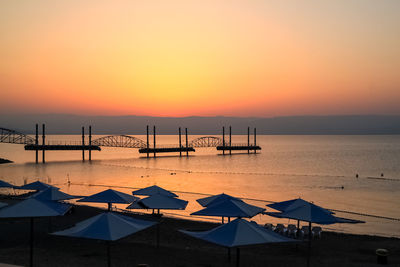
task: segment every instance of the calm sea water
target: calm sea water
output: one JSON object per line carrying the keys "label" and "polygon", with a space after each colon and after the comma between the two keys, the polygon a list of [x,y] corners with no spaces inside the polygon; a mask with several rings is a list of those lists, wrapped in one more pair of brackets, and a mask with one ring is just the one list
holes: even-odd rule
{"label": "calm sea water", "polygon": [[[23,145],[0,144],[0,156],[16,162],[12,164],[0,165],[0,179],[19,185],[37,180],[54,184],[69,194],[87,195],[104,190],[106,186],[128,193],[134,188],[140,188],[156,184],[169,190],[178,191],[181,198],[190,201],[186,211],[168,212],[170,216],[188,216],[192,212],[202,208],[194,200],[204,196],[190,193],[215,194],[224,192],[239,197],[271,201],[280,201],[300,197],[313,202],[326,208],[400,219],[400,136],[258,136],[257,141],[262,148],[259,154],[236,153],[223,156],[213,148],[199,148],[187,158],[171,153],[148,159],[138,153],[138,149],[120,148],[102,148],[102,152],[92,151],[92,162],[81,162],[82,151],[65,152],[51,151],[46,152],[46,164],[34,164],[34,151],[25,151]],[[325,229],[353,233],[400,237],[400,221],[337,212],[337,216],[366,220],[365,224],[348,225],[344,224],[324,226]],[[263,215],[258,215],[253,219],[260,223],[273,222],[296,223],[288,220],[279,220]],[[157,136],[157,144],[177,144],[177,136]],[[46,138],[51,141],[68,140],[80,140],[80,136],[66,136],[54,135]],[[233,142],[247,142],[247,136],[233,136]],[[252,204],[265,207],[268,202],[248,200]],[[135,136],[144,140],[145,136]],[[190,140],[198,137],[191,135]],[[206,220],[211,218],[193,218]],[[118,204],[119,209],[125,207]]]}

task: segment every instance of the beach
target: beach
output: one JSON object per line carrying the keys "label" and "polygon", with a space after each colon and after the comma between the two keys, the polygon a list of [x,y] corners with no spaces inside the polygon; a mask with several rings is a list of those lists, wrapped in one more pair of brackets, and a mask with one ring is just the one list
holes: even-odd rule
{"label": "beach", "polygon": [[[235,266],[235,249],[232,249],[231,263],[228,259],[228,249],[187,236],[177,231],[181,229],[190,230],[207,230],[215,227],[219,224],[163,217],[159,218],[148,214],[127,213],[128,216],[153,221],[161,220],[160,227],[160,248],[156,249],[156,227],[152,227],[136,234],[111,243],[111,260],[112,266],[137,266],[142,263],[151,266],[179,267],[188,266]],[[105,242],[95,240],[71,238],[55,236],[47,233],[69,228],[78,222],[96,215],[105,210],[94,207],[74,205],[72,213],[61,217],[43,218],[35,219],[34,266],[107,266]],[[321,239],[312,240],[311,261],[311,266],[381,266],[376,263],[375,250],[382,247],[390,251],[388,266],[400,266],[400,239],[365,235],[357,235],[329,232],[323,232]],[[279,244],[252,246],[241,248],[240,266],[306,266],[306,260],[308,245],[306,241],[297,246],[293,244]],[[29,264],[29,219],[1,219],[0,224],[0,263],[4,263],[25,266]],[[14,203],[18,200],[7,198],[0,199],[3,202]]]}

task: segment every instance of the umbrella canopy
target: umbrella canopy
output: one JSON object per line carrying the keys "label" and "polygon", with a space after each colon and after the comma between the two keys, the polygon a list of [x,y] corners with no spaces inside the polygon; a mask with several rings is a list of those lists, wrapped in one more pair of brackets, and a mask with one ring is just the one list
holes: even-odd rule
{"label": "umbrella canopy", "polygon": [[[305,205],[309,204],[310,203],[300,198],[297,199],[294,199],[286,201],[278,202],[272,204],[268,204],[267,206],[279,211],[283,211],[292,209]],[[326,209],[327,213],[328,212],[332,214],[334,213]]]}
{"label": "umbrella canopy", "polygon": [[[14,188],[26,190],[37,190],[39,191],[44,190],[51,187],[55,187],[48,184],[38,181],[23,185],[25,186],[19,186]],[[57,188],[56,186],[55,188]]]}
{"label": "umbrella canopy", "polygon": [[201,206],[206,207],[210,205],[214,204],[218,202],[231,199],[232,200],[243,201],[240,199],[223,193],[222,194],[214,195],[212,196],[199,199],[196,200]]}
{"label": "umbrella canopy", "polygon": [[42,200],[55,201],[67,200],[71,199],[80,198],[80,197],[70,195],[63,192],[59,191],[59,189],[52,187],[50,187],[46,189],[34,194],[32,197],[38,199]]}
{"label": "umbrella canopy", "polygon": [[170,191],[164,189],[156,185],[154,185],[149,187],[148,187],[134,191],[131,193],[134,195],[143,195],[148,196],[157,195],[157,194],[169,197],[178,197],[177,195]]}
{"label": "umbrella canopy", "polygon": [[89,196],[86,197],[77,201],[78,202],[87,202],[106,203],[121,203],[126,204],[131,203],[139,199],[139,198],[133,196],[128,194],[111,189],[106,190],[93,195]]}
{"label": "umbrella canopy", "polygon": [[199,211],[192,213],[191,215],[211,216],[234,217],[246,218],[250,218],[266,210],[265,209],[245,203],[246,202],[230,199],[225,199],[227,200],[220,201],[210,205],[203,209]]}
{"label": "umbrella canopy", "polygon": [[25,218],[41,217],[62,216],[70,209],[70,205],[49,201],[45,201],[33,198],[28,199],[20,202],[11,206],[5,207],[0,210],[0,218],[20,218],[27,217]]}
{"label": "umbrella canopy", "polygon": [[2,208],[8,206],[8,204],[6,203],[0,202],[0,208]]}
{"label": "umbrella canopy", "polygon": [[166,209],[179,210],[183,210],[187,207],[188,201],[182,200],[180,199],[159,194],[156,194],[143,199],[137,201],[128,206],[127,209]]}
{"label": "umbrella canopy", "polygon": [[4,181],[0,180],[0,188],[14,188],[14,185],[11,184]]}
{"label": "umbrella canopy", "polygon": [[156,224],[156,222],[153,222],[136,219],[129,217],[110,212],[106,212],[93,217],[81,222],[77,223],[74,227],[61,231],[53,233],[54,235],[76,237],[102,240],[109,241],[114,241],[137,232],[143,230]]}
{"label": "umbrella canopy", "polygon": [[264,228],[253,222],[249,222],[243,219],[237,219],[231,222],[217,227],[208,231],[196,232],[179,230],[184,233],[193,237],[201,239],[221,246],[228,247],[239,247],[243,246],[260,244],[271,243],[294,242],[299,242],[296,240],[285,237],[270,230]]}

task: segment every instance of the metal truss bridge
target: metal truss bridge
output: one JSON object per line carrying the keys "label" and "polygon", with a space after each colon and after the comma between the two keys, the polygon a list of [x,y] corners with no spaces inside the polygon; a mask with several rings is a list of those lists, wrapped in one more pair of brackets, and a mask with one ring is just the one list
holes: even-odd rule
{"label": "metal truss bridge", "polygon": [[[91,145],[94,146],[111,147],[134,148],[146,148],[147,146],[146,142],[138,138],[126,135],[110,135],[106,136],[92,140]],[[28,135],[12,130],[4,128],[0,128],[0,143],[22,144],[29,145],[35,145],[35,139]],[[189,147],[198,147],[198,148],[223,146],[223,142],[222,138],[211,136],[204,136],[206,137],[201,137],[191,140],[188,144]],[[80,141],[64,142],[59,141],[60,145],[66,146],[71,145],[78,146],[83,144]]]}

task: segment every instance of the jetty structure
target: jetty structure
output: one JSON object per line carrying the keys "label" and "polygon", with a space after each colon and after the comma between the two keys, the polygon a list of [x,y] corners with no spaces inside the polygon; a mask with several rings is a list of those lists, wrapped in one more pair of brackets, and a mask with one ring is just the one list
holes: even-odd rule
{"label": "jetty structure", "polygon": [[195,152],[195,149],[191,146],[189,146],[188,139],[188,132],[186,127],[185,130],[185,146],[182,145],[182,140],[181,127],[179,127],[179,145],[177,146],[170,145],[157,147],[156,144],[156,126],[153,126],[153,147],[150,147],[149,138],[149,127],[147,124],[146,131],[146,147],[144,148],[139,149],[139,153],[146,153],[148,159],[152,153],[154,158],[155,158],[157,153],[179,152],[179,156],[181,157],[182,156],[182,152],[186,152],[186,157],[190,156],[189,155],[189,152]]}
{"label": "jetty structure", "polygon": [[240,143],[238,144],[232,144],[232,128],[233,127],[229,126],[229,140],[227,144],[225,141],[225,127],[222,127],[222,136],[223,142],[222,140],[222,145],[216,147],[217,149],[218,150],[223,152],[223,155],[225,155],[225,152],[229,152],[229,155],[231,155],[233,150],[234,151],[246,151],[247,149],[247,153],[250,154],[250,151],[255,151],[252,153],[256,154],[257,150],[261,150],[261,147],[256,144],[256,128],[254,128],[254,142],[252,145],[250,142],[250,127],[248,127],[247,132],[247,144]]}
{"label": "jetty structure", "polygon": [[247,143],[232,143],[232,127],[229,125],[229,139],[225,141],[225,127],[222,128],[222,138],[218,136],[202,136],[189,140],[187,127],[185,130],[184,140],[182,140],[182,127],[178,127],[178,144],[166,145],[157,145],[156,138],[156,126],[153,126],[153,145],[150,144],[150,137],[149,126],[146,127],[146,142],[133,136],[125,135],[111,135],[99,137],[93,140],[92,137],[92,126],[89,126],[88,144],[86,143],[85,134],[85,127],[82,127],[82,137],[81,141],[55,141],[46,139],[46,131],[45,124],[42,124],[42,138],[39,138],[39,125],[36,123],[36,132],[34,137],[22,133],[17,131],[0,127],[0,143],[21,144],[25,145],[25,150],[30,151],[35,151],[35,163],[39,164],[39,151],[42,151],[42,163],[46,163],[45,152],[58,150],[61,151],[82,151],[82,161],[85,161],[85,155],[88,150],[88,160],[92,161],[92,151],[101,151],[101,147],[135,148],[139,149],[139,153],[146,154],[147,159],[151,157],[156,158],[158,153],[175,153],[179,152],[180,157],[184,156],[189,157],[189,152],[195,152],[195,148],[199,148],[214,147],[224,155],[231,155],[233,151],[247,151],[247,154],[255,153],[262,148],[256,142],[256,128],[254,128],[254,143],[250,143],[250,126],[247,130]]}

